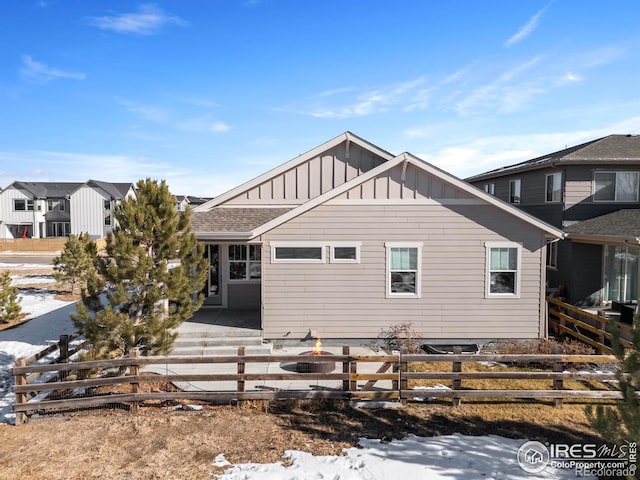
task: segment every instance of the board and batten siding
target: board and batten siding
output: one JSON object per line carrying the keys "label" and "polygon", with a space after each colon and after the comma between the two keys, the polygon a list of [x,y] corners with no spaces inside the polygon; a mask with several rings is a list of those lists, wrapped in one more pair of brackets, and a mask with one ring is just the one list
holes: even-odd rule
{"label": "board and batten siding", "polygon": [[348,156],[346,152],[346,142],[331,149],[250,189],[224,203],[228,205],[299,205],[324,193],[382,164],[386,160],[353,143],[350,144]]}
{"label": "board and batten siding", "polygon": [[71,195],[70,206],[70,210],[71,233],[75,235],[86,232],[93,237],[101,237],[105,235],[104,216],[104,200],[109,200],[108,196],[104,195],[99,191],[88,186],[82,186]]}
{"label": "board and batten siding", "polygon": [[[44,227],[44,209],[42,200],[34,199],[33,195],[26,191],[15,187],[9,187],[0,193],[0,220],[2,220],[2,238],[13,238],[9,229],[8,225],[31,225],[33,238],[37,238],[44,235],[47,231]],[[34,210],[18,211],[14,211],[14,199],[34,200]],[[44,228],[40,232],[40,226]]]}
{"label": "board and batten siding", "polygon": [[[544,335],[542,329],[541,300],[543,279],[544,237],[542,231],[488,204],[416,204],[392,205],[380,203],[350,205],[338,202],[319,206],[262,235],[263,248],[262,300],[264,337],[270,339],[305,337],[309,330],[324,338],[376,338],[381,329],[408,321],[426,339],[537,338]],[[386,242],[422,242],[421,298],[386,298]],[[515,242],[522,244],[520,298],[485,298],[486,242]],[[360,243],[360,263],[329,263],[317,264],[271,263],[271,241],[318,241],[324,243],[352,241]]]}

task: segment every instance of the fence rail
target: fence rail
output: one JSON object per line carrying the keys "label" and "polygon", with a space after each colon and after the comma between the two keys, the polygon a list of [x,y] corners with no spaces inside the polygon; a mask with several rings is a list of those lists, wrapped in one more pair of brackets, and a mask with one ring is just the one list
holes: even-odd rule
{"label": "fence rail", "polygon": [[[348,401],[386,400],[406,403],[411,399],[422,396],[451,399],[452,405],[457,405],[465,398],[551,399],[556,406],[561,406],[564,399],[613,399],[622,397],[620,392],[606,387],[604,383],[617,377],[612,373],[593,373],[565,370],[570,364],[612,364],[618,362],[612,355],[515,355],[489,354],[351,355],[348,347],[343,347],[342,354],[329,357],[339,372],[296,373],[270,368],[265,372],[253,373],[246,371],[253,365],[280,363],[314,365],[327,361],[327,357],[311,355],[245,355],[241,346],[235,356],[175,357],[142,357],[135,355],[120,359],[38,365],[19,360],[14,368],[16,401],[13,409],[16,413],[16,424],[25,423],[33,413],[81,409],[117,404],[125,405],[133,411],[146,402],[160,402],[186,400],[229,403],[254,400],[303,399],[334,399]],[[507,388],[503,389],[474,389],[463,386],[463,382],[477,379],[492,380],[536,379],[553,381],[552,388],[536,390]],[[536,371],[513,370],[501,371],[462,371],[462,363],[479,361],[538,366]],[[146,374],[140,369],[172,365],[210,365],[207,373],[172,374]],[[198,390],[152,391],[141,387],[149,382],[171,383],[190,382],[206,382],[206,387]],[[452,389],[430,389],[426,391],[409,388],[409,383],[423,380],[451,380]],[[580,380],[601,383],[597,389],[571,390],[562,383],[566,380]],[[279,388],[272,385],[282,382],[300,381],[319,382],[317,388]],[[33,383],[31,379],[48,372],[57,372],[55,383]],[[451,371],[429,371],[428,365],[434,362],[451,363]],[[253,391],[246,391],[247,382],[264,382],[264,387]],[[426,371],[410,371],[409,365],[413,366],[426,363]],[[226,365],[230,372],[214,371]],[[107,392],[95,393],[100,386]]]}
{"label": "fence rail", "polygon": [[[613,337],[608,327],[611,320],[604,316],[591,313],[552,297],[546,297],[549,307],[549,325],[551,329],[559,333],[573,337],[596,348],[597,353],[612,354],[611,341]],[[632,346],[630,339],[633,332],[633,326],[614,320],[615,324],[621,333],[620,342],[626,347]]]}

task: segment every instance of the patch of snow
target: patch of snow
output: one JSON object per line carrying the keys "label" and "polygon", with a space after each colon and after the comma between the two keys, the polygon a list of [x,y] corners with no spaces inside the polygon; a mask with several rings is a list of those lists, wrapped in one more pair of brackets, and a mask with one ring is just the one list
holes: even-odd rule
{"label": "patch of snow", "polygon": [[[447,386],[440,384],[435,384],[437,385],[429,386],[417,386],[412,389],[415,390],[426,391],[433,390],[451,390],[451,388]],[[436,400],[436,397],[414,397],[413,399],[416,401],[432,401]]]}
{"label": "patch of snow", "polygon": [[380,440],[360,439],[359,448],[344,449],[345,456],[317,456],[301,451],[286,451],[285,456],[292,464],[287,467],[281,462],[266,464],[247,463],[235,465],[216,477],[220,480],[265,480],[300,479],[363,480],[394,480],[398,478],[430,480],[459,480],[471,478],[482,478],[488,480],[548,479],[575,479],[575,472],[571,470],[561,470],[549,467],[537,474],[529,474],[521,469],[517,461],[517,451],[527,440],[516,440],[492,435],[476,437],[456,434],[436,437],[423,437],[411,436],[405,439],[383,444]]}
{"label": "patch of snow", "polygon": [[224,454],[218,454],[215,458],[213,464],[212,462],[212,466],[219,467],[231,466],[232,464],[226,459]]}
{"label": "patch of snow", "polygon": [[476,363],[480,364],[481,365],[490,367],[494,366],[507,367],[507,365],[503,363],[499,362],[491,361],[477,361]]}
{"label": "patch of snow", "polygon": [[24,275],[18,275],[12,276],[12,286],[16,286],[28,284],[51,284],[55,283],[55,279],[52,275],[42,274],[26,274]]}
{"label": "patch of snow", "polygon": [[11,269],[9,270],[26,269],[24,270],[31,269],[51,269],[51,264],[21,263],[6,263],[0,262],[0,270]]}

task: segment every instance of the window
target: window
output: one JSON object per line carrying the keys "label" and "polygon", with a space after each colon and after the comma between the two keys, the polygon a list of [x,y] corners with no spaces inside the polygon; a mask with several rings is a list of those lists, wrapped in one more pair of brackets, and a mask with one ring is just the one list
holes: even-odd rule
{"label": "window", "polygon": [[507,243],[503,244],[486,244],[487,252],[487,296],[506,297],[515,297],[519,296],[520,268],[520,246],[516,244]]}
{"label": "window", "polygon": [[558,242],[557,241],[553,242],[547,242],[547,258],[546,265],[548,268],[552,268],[557,269],[558,263],[557,264],[558,248]]}
{"label": "window", "polygon": [[70,234],[70,222],[48,222],[47,225],[47,237],[68,237]]}
{"label": "window", "polygon": [[562,175],[558,172],[559,173],[546,174],[546,202],[561,202],[562,198],[562,190],[561,181]]}
{"label": "window", "polygon": [[14,209],[14,211],[33,211],[34,209],[34,201],[29,199],[14,199],[13,203]]}
{"label": "window", "polygon": [[509,182],[509,203],[515,204],[519,204],[521,200],[521,179],[517,179]]}
{"label": "window", "polygon": [[53,210],[53,200],[49,199],[47,201],[47,211],[49,211],[49,212]]}
{"label": "window", "polygon": [[495,183],[486,183],[488,184],[484,184],[484,191],[492,195],[495,195]]}
{"label": "window", "polygon": [[110,210],[111,208],[111,201],[109,200],[104,200],[103,202],[103,206],[105,210]]}
{"label": "window", "polygon": [[354,243],[344,244],[336,243],[330,245],[330,259],[331,263],[360,263],[360,243]]}
{"label": "window", "polygon": [[104,218],[104,225],[107,226],[111,226],[111,215],[106,215]]}
{"label": "window", "polygon": [[638,202],[639,178],[639,172],[594,172],[594,193],[593,197],[594,201]]}
{"label": "window", "polygon": [[406,297],[419,298],[421,291],[421,243],[408,244],[400,243],[386,243],[387,269],[387,297]]}
{"label": "window", "polygon": [[638,285],[638,265],[640,254],[640,250],[636,247],[616,246],[604,245],[603,301],[629,302],[637,299]]}
{"label": "window", "polygon": [[58,205],[59,211],[65,211],[65,201],[64,199],[60,199],[58,202]]}
{"label": "window", "polygon": [[228,249],[229,255],[229,280],[256,280],[261,278],[261,245],[229,245]]}
{"label": "window", "polygon": [[325,252],[326,248],[324,244],[309,242],[271,242],[272,254],[272,263],[325,263]]}

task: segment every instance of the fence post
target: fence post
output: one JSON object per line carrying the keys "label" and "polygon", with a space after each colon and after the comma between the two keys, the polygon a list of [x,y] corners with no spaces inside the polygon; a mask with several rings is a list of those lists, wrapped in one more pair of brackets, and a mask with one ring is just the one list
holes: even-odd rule
{"label": "fence post", "polygon": [[[129,356],[132,361],[130,365],[130,375],[136,377],[139,375],[139,366],[136,361],[139,356],[139,349],[134,347],[131,351]],[[139,393],[139,381],[135,380],[131,382],[131,393],[135,394]],[[130,405],[130,413],[138,413],[139,402],[137,398]]]}
{"label": "fence post", "polygon": [[[553,373],[561,373],[564,369],[564,365],[562,361],[554,361],[553,366]],[[554,390],[563,390],[563,381],[560,377],[560,379],[553,379],[553,386]],[[563,398],[554,398],[554,407],[563,407]],[[553,350],[553,354],[562,354],[562,347],[556,346]]]}
{"label": "fence post", "polygon": [[400,378],[399,387],[399,400],[403,406],[407,405],[408,401],[406,397],[403,397],[402,392],[408,390],[408,379],[404,374],[408,372],[408,362],[403,360],[403,355],[407,354],[408,352],[406,348],[402,348],[400,354],[400,359],[399,380]]}
{"label": "fence post", "polygon": [[[28,422],[28,418],[26,413],[22,412],[16,412],[15,425],[21,425]],[[17,386],[27,385],[27,381],[26,374],[16,374],[14,383]],[[18,405],[22,404],[27,403],[26,394],[24,393],[16,393],[15,398],[15,404]],[[17,367],[26,367],[26,361],[23,357],[16,360],[15,365]]]}
{"label": "fence post", "polygon": [[[246,364],[243,360],[238,359],[237,366],[237,371],[238,375],[242,375],[237,382],[237,392],[242,394],[245,390],[245,383],[244,376],[246,369]],[[245,346],[240,346],[237,350],[238,357],[244,357],[246,352]],[[242,403],[241,399],[237,399],[238,405]]]}
{"label": "fence post", "polygon": [[[342,374],[350,374],[350,363],[351,363],[349,359],[344,359],[342,365]],[[350,378],[346,378],[348,379],[343,380],[343,385],[342,387],[343,391],[348,393],[350,398]],[[342,346],[342,355],[349,357],[350,355],[350,346]]]}
{"label": "fence post", "polygon": [[[454,361],[452,367],[452,373],[460,373],[462,370],[462,362],[458,361]],[[461,390],[461,380],[458,378],[452,380],[452,390]],[[459,406],[461,402],[461,398],[454,396],[452,398],[452,405],[455,407]],[[454,346],[453,350],[453,354],[457,356],[462,354],[462,348],[459,346]]]}
{"label": "fence post", "polygon": [[[58,363],[69,363],[69,335],[62,334],[59,339],[59,356]],[[59,375],[60,379],[63,380],[69,375],[69,371],[65,370],[60,372]]]}

